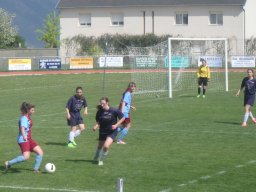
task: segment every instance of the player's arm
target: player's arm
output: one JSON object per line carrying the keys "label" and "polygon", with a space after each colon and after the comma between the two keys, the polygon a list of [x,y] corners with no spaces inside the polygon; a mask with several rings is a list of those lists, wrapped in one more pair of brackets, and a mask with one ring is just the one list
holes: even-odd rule
{"label": "player's arm", "polygon": [[208,81],[210,81],[211,73],[210,74],[210,69],[211,68],[207,67],[207,77]]}
{"label": "player's arm", "polygon": [[100,123],[96,122],[93,128],[93,131],[97,131],[95,130],[99,128],[99,124]]}
{"label": "player's arm", "polygon": [[112,125],[112,129],[114,130],[120,126],[123,122],[125,119],[124,115],[120,120],[119,118],[119,120],[116,124]]}
{"label": "player's arm", "polygon": [[245,80],[243,80],[241,84],[240,89],[239,88],[236,94],[236,96],[239,96],[241,91],[241,89],[242,91],[245,85]]}
{"label": "player's arm", "polygon": [[66,113],[67,117],[67,119],[70,119],[71,115],[70,116],[70,112],[68,108],[65,108]]}
{"label": "player's arm", "polygon": [[88,114],[88,108],[86,106],[84,109],[84,115],[87,116]]}
{"label": "player's arm", "polygon": [[26,140],[27,142],[27,136],[25,132],[25,127],[23,126],[20,128],[22,136],[25,142]]}

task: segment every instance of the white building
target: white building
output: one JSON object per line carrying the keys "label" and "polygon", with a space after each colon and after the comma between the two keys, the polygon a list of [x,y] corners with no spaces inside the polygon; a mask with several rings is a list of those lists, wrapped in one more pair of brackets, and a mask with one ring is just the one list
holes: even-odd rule
{"label": "white building", "polygon": [[[245,18],[250,17],[245,14],[244,6],[247,0],[60,0],[57,6],[60,12],[60,19],[61,33],[60,40],[81,34],[88,36],[99,36],[107,33],[111,34],[122,33],[138,35],[149,33],[153,33],[157,35],[162,35],[169,34],[173,36],[206,38],[213,37],[211,38],[224,37],[229,38],[232,45],[233,54],[243,54],[245,33],[250,37],[249,31],[245,30]],[[255,0],[249,0],[254,3]],[[251,29],[256,30],[255,27]]]}
{"label": "white building", "polygon": [[245,15],[245,35],[246,39],[253,37],[255,38],[256,36],[256,21],[255,23],[256,15],[256,0],[247,0],[245,6],[244,5]]}

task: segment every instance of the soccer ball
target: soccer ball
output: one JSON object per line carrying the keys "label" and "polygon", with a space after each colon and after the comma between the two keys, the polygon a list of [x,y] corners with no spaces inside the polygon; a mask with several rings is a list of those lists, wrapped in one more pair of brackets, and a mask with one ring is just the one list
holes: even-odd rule
{"label": "soccer ball", "polygon": [[52,163],[48,163],[44,165],[46,166],[44,168],[47,173],[54,173],[56,169],[55,165]]}

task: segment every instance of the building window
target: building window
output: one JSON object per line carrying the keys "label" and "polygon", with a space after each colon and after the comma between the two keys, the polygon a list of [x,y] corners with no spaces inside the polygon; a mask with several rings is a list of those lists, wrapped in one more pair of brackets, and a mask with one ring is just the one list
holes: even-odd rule
{"label": "building window", "polygon": [[111,18],[111,22],[112,26],[123,26],[124,24],[124,17],[122,13],[112,13]]}
{"label": "building window", "polygon": [[223,25],[223,14],[221,13],[212,12],[211,14],[210,12],[210,24],[213,25]]}
{"label": "building window", "polygon": [[188,13],[176,13],[176,18],[175,19],[176,23],[174,24],[181,25],[188,25]]}
{"label": "building window", "polygon": [[79,25],[81,26],[85,26],[90,27],[91,25],[91,15],[89,14],[79,14]]}

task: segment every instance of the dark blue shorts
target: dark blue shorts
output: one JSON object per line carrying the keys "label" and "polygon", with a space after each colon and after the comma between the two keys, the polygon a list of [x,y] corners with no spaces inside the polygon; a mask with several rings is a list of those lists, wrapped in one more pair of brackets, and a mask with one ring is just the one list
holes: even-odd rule
{"label": "dark blue shorts", "polygon": [[244,95],[244,106],[247,105],[253,106],[255,99],[255,95],[254,94],[252,95]]}
{"label": "dark blue shorts", "polygon": [[82,118],[80,114],[76,115],[74,115],[72,114],[70,119],[67,119],[67,124],[72,127],[75,126],[79,125],[80,124],[84,124],[83,118]]}
{"label": "dark blue shorts", "polygon": [[113,139],[113,142],[117,136],[118,132],[116,128],[116,130],[105,131],[104,129],[104,132],[102,131],[99,132],[99,139],[100,141],[104,141],[108,138],[106,137],[109,137]]}

